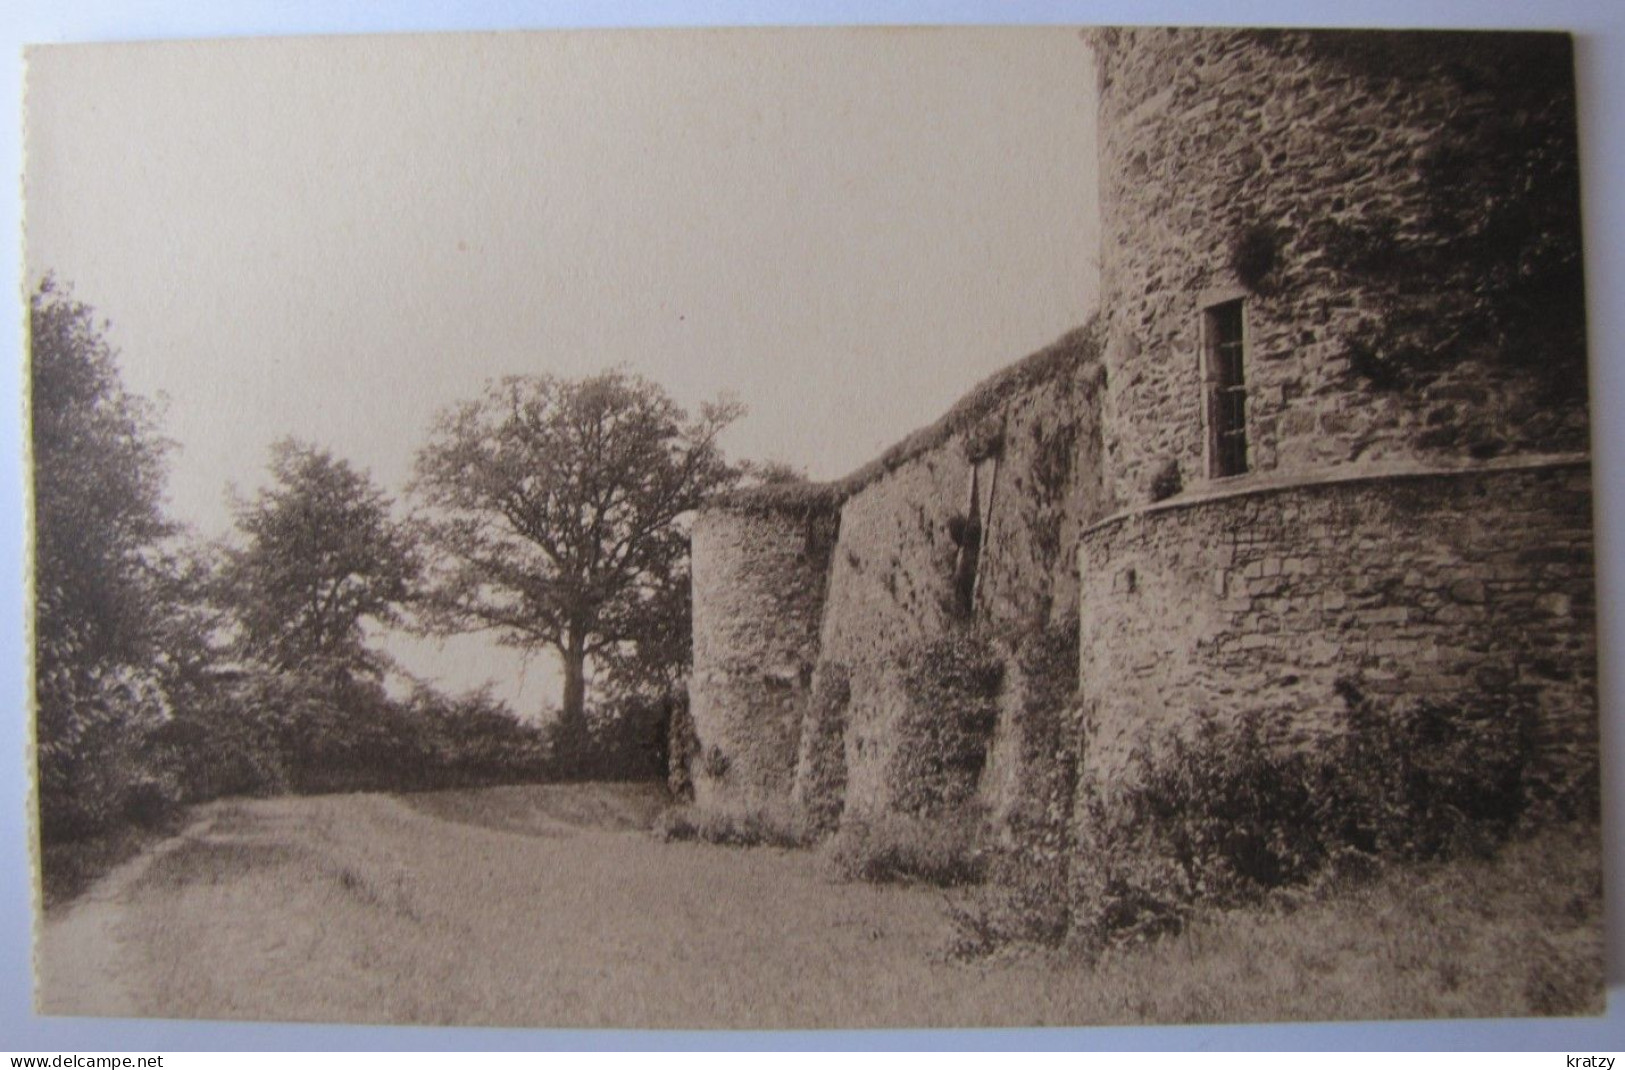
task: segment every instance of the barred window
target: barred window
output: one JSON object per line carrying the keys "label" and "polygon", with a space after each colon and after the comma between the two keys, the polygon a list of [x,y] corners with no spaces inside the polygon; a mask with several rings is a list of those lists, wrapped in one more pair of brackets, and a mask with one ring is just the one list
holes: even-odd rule
{"label": "barred window", "polygon": [[1246,421],[1245,330],[1242,300],[1234,300],[1210,307],[1205,311],[1204,333],[1208,411],[1210,474],[1216,478],[1235,476],[1248,472],[1247,430]]}

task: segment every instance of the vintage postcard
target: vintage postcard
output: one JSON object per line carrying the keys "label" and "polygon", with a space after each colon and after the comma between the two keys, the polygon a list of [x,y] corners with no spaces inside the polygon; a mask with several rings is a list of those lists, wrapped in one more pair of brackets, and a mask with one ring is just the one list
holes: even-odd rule
{"label": "vintage postcard", "polygon": [[1562,33],[1051,27],[547,32],[34,47],[27,53],[25,199],[31,433],[37,1009],[44,1015],[613,1028],[869,1028],[1599,1015],[1604,996],[1593,489],[1573,43]]}

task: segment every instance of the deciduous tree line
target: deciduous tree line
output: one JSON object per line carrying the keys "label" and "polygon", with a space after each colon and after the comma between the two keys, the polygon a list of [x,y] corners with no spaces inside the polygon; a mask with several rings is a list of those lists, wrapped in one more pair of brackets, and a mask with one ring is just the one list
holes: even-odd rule
{"label": "deciduous tree line", "polygon": [[[366,473],[317,444],[283,440],[271,447],[267,484],[250,497],[234,497],[235,533],[224,541],[200,542],[164,513],[163,494],[169,454],[155,406],[125,389],[104,323],[49,277],[30,300],[36,734],[42,840],[49,845],[161,818],[181,804],[232,793],[420,788],[539,778],[663,773],[663,724],[681,695],[689,648],[687,517],[707,496],[735,485],[750,469],[727,462],[717,438],[743,410],[723,400],[686,413],[659,385],[620,369],[572,381],[548,375],[506,378],[445,409],[427,432],[405,503],[397,503]],[[376,639],[390,627],[432,636],[482,631],[503,645],[557,654],[565,677],[560,706],[549,720],[520,718],[488,690],[448,697],[427,684],[387,688],[394,667]]]}

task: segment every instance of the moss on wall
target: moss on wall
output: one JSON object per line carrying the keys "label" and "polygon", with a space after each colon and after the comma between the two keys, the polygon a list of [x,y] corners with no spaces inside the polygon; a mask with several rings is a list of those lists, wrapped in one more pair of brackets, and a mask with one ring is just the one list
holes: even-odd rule
{"label": "moss on wall", "polygon": [[975,796],[986,761],[998,713],[998,699],[1003,680],[1004,662],[992,645],[972,628],[955,629],[903,652],[897,665],[905,703],[891,726],[896,739],[885,768],[890,808],[913,816],[932,817],[959,810]]}
{"label": "moss on wall", "polygon": [[1248,454],[1252,471],[1304,472],[1366,462],[1499,456],[1585,448],[1587,430],[1573,74],[1567,39],[1558,35],[1348,33],[1132,28],[1097,33],[1101,75],[1102,291],[1110,385],[1106,450],[1124,504],[1153,500],[1153,485],[1172,464],[1185,490],[1208,480],[1200,342],[1203,306],[1232,298],[1245,299]]}
{"label": "moss on wall", "polygon": [[699,758],[691,772],[696,802],[703,806],[744,804],[754,800],[787,799],[793,782],[801,732],[818,655],[818,637],[837,516],[829,512],[768,513],[717,508],[702,511],[693,532],[694,656],[689,691]]}
{"label": "moss on wall", "polygon": [[847,778],[846,745],[847,711],[851,701],[851,678],[846,666],[835,662],[824,662],[815,669],[812,694],[802,725],[792,799],[812,831],[829,832],[838,825],[845,806]]}

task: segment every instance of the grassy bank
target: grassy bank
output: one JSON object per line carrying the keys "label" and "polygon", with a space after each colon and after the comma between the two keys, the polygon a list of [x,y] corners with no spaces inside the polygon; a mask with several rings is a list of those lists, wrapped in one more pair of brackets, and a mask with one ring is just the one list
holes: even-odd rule
{"label": "grassy bank", "polygon": [[[1601,982],[1600,880],[1594,834],[1568,830],[1513,844],[1500,858],[1399,871],[1367,884],[1280,899],[1268,908],[1200,919],[1179,937],[1088,964],[1060,953],[1003,955],[970,966],[950,960],[951,912],[941,890],[832,882],[814,852],[660,841],[647,830],[659,793],[643,785],[586,785],[490,789],[404,797],[353,795],[223,802],[198,809],[195,824],[112,896],[87,897],[47,922],[42,957],[71,961],[59,948],[110,934],[120,989],[144,1015],[438,1024],[742,1028],[1024,1025],[1570,1013],[1594,1010]],[[72,1014],[75,993],[92,989],[46,967],[45,1010]]]}
{"label": "grassy bank", "polygon": [[1318,890],[1279,897],[1267,907],[1203,916],[1185,933],[1143,948],[1114,951],[1093,967],[1069,969],[1072,1007],[1105,1021],[1210,1022],[1601,1014],[1603,1010],[1602,876],[1596,828],[1555,829],[1508,845],[1497,857],[1397,868],[1365,883],[1332,883]]}

